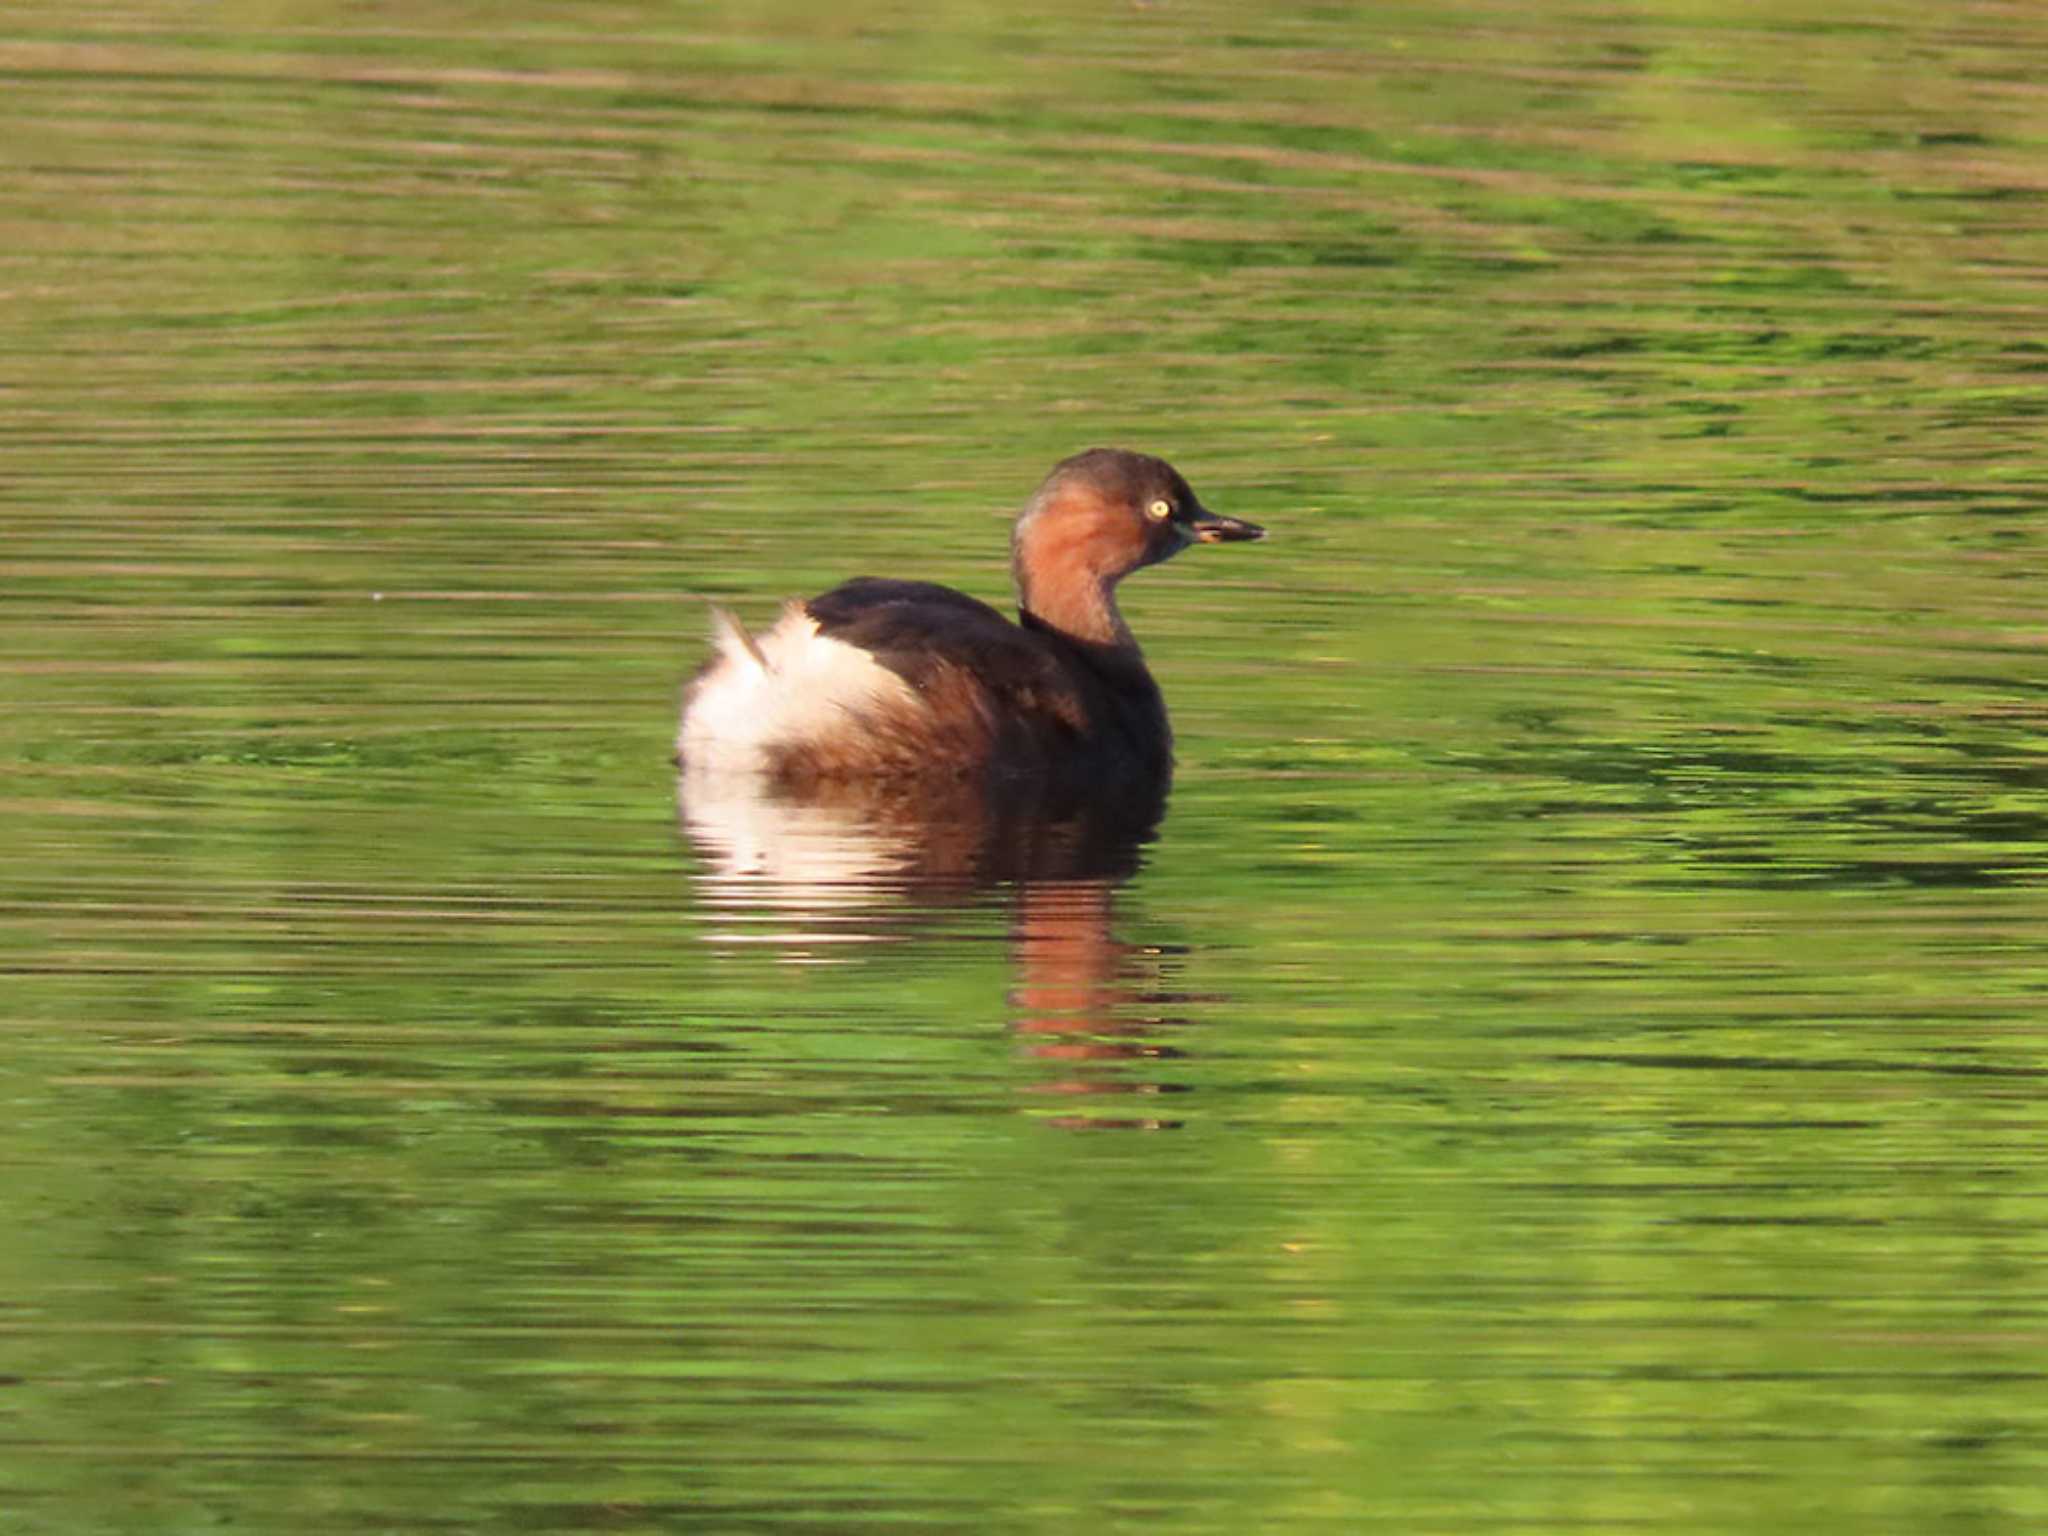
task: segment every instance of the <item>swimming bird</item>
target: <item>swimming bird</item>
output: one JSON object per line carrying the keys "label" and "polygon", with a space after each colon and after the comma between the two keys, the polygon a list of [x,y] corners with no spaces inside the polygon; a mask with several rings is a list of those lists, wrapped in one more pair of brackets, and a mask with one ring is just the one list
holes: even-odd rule
{"label": "swimming bird", "polygon": [[1172,739],[1163,699],[1115,599],[1121,579],[1196,544],[1258,540],[1265,529],[1206,509],[1183,476],[1162,458],[1097,447],[1058,463],[1022,508],[1010,541],[1019,621],[957,590],[925,581],[860,577],[785,609],[776,625],[756,638],[726,611],[714,609],[714,653],[686,686],[677,743],[677,760],[689,773],[747,773],[793,791],[868,781],[978,780],[998,786],[1032,780],[1081,794],[1119,784],[1164,784],[1171,771]]}

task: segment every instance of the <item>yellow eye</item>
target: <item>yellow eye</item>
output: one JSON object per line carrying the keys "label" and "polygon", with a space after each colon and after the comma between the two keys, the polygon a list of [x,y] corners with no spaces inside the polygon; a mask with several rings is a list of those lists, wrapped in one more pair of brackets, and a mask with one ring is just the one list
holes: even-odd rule
{"label": "yellow eye", "polygon": [[1147,509],[1150,517],[1155,520],[1163,520],[1171,514],[1172,508],[1170,503],[1163,499],[1152,501]]}

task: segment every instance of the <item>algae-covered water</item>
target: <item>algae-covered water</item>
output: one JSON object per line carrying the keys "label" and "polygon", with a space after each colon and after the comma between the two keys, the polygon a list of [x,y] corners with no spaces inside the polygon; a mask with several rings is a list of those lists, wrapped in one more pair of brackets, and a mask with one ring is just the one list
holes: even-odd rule
{"label": "algae-covered water", "polygon": [[[1146,5],[101,3],[24,3],[0,18],[0,1127],[12,1240],[0,1248],[0,1526],[25,1532],[778,1531],[2022,1532],[2047,1522],[2048,630],[2042,595],[2048,264],[2048,15],[2022,4]],[[764,622],[782,601],[865,571],[1006,594],[1005,521],[1055,458],[1099,442],[1168,455],[1210,503],[1274,531],[1136,577],[1124,604],[1173,709],[1181,770],[1157,836],[1116,859],[965,882],[947,831],[852,835],[827,814],[694,824],[668,762],[678,684],[704,653],[707,598]]]}

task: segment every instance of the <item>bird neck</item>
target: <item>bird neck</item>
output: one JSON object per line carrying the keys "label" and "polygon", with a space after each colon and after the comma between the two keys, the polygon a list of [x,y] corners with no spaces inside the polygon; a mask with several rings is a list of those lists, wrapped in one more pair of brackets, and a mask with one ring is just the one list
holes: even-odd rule
{"label": "bird neck", "polygon": [[1040,624],[1084,645],[1138,656],[1138,646],[1115,600],[1115,581],[1086,571],[1057,576],[1020,568],[1017,574],[1020,610]]}

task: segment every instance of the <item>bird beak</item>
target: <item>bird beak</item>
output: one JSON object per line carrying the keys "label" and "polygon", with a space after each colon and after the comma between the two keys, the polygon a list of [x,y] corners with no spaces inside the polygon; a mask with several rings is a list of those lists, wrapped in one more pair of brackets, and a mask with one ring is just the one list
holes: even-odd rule
{"label": "bird beak", "polygon": [[1208,543],[1260,540],[1266,536],[1266,530],[1261,526],[1242,520],[1214,513],[1199,507],[1186,520],[1185,525],[1195,540]]}

